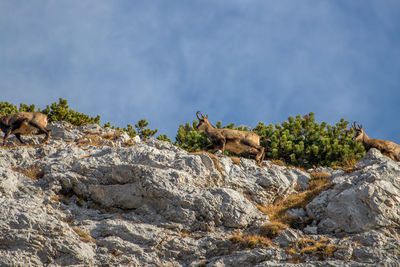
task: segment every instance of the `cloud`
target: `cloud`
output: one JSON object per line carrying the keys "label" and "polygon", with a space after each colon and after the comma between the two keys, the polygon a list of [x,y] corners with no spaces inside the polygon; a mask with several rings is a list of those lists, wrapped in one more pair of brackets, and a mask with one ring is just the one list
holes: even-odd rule
{"label": "cloud", "polygon": [[267,123],[283,122],[288,116],[315,111],[319,121],[337,122],[341,117],[362,122],[371,135],[400,142],[398,134],[400,126],[390,123],[400,111],[395,99],[399,99],[398,87],[400,82],[398,75],[400,60],[398,31],[400,24],[396,11],[397,1],[376,2],[372,1],[305,1],[301,2],[285,1],[147,1],[42,1],[42,4],[4,0],[0,4],[0,87],[4,101],[34,103],[40,106],[56,101],[60,97],[66,98],[74,109],[94,115],[101,114],[103,122],[109,121],[122,127],[146,117],[152,126],[174,138],[179,124],[192,121],[197,110],[208,113],[213,121],[233,122],[254,126],[260,121]]}

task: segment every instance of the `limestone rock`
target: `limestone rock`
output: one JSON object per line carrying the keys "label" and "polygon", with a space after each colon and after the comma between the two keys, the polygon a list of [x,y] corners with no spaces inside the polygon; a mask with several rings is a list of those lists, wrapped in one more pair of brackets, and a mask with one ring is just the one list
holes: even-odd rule
{"label": "limestone rock", "polygon": [[357,164],[361,169],[349,174],[344,174],[332,180],[336,184],[333,189],[324,192],[310,203],[307,207],[307,213],[318,221],[319,232],[332,232],[359,233],[365,231],[376,229],[388,229],[397,227],[400,223],[400,163],[395,162],[384,156],[380,152],[375,149],[371,149],[365,157]]}
{"label": "limestone rock", "polygon": [[131,138],[126,134],[110,128],[104,129],[95,124],[76,127],[63,122],[49,124],[52,134],[50,141],[42,146],[35,146],[43,137],[25,137],[31,146],[11,146],[0,149],[0,266],[247,266],[287,266],[293,259],[288,251],[301,239],[324,240],[338,247],[333,256],[322,261],[314,254],[300,254],[302,262],[291,266],[394,266],[400,261],[399,223],[400,165],[372,149],[357,165],[358,169],[352,173],[326,168],[317,170],[331,173],[335,186],[323,192],[306,207],[306,215],[303,209],[293,209],[288,212],[299,217],[313,216],[314,222],[303,229],[287,229],[274,239],[271,247],[242,249],[230,240],[234,234],[257,234],[261,225],[268,221],[268,217],[258,210],[257,205],[266,205],[295,192],[294,188],[306,189],[310,175],[302,170],[280,166],[265,160],[263,168],[256,166],[255,161],[248,159],[233,160],[226,156],[203,153],[191,154],[169,143],[151,139],[145,142]]}

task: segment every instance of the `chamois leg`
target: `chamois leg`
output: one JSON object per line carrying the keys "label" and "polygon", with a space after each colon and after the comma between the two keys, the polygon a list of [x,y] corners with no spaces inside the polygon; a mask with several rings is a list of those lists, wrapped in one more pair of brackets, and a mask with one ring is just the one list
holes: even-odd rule
{"label": "chamois leg", "polygon": [[260,165],[264,159],[264,149],[265,151],[264,147],[261,146],[258,148],[259,152],[256,157],[256,160]]}
{"label": "chamois leg", "polygon": [[262,162],[261,160],[260,160],[262,156],[263,155],[259,153],[258,149],[254,148],[251,149],[252,154],[255,154],[256,156],[256,164],[257,166],[261,166]]}
{"label": "chamois leg", "polygon": [[46,135],[45,139],[41,142],[43,143],[47,143],[49,140],[51,132],[51,130],[47,130],[46,128],[45,136]]}
{"label": "chamois leg", "polygon": [[206,147],[205,146],[205,151],[216,150],[220,150],[221,148],[221,144],[217,143],[211,143],[211,144]]}
{"label": "chamois leg", "polygon": [[398,153],[398,154],[394,156],[396,161],[400,161],[400,153]]}
{"label": "chamois leg", "polygon": [[257,165],[261,167],[262,165],[262,164],[264,157],[264,148],[262,147],[258,147],[260,148],[256,148],[257,152],[256,155],[256,159]]}
{"label": "chamois leg", "polygon": [[39,130],[38,134],[45,134],[46,136],[44,140],[43,139],[42,144],[47,143],[50,137],[50,133],[51,131],[46,129],[46,128],[33,122],[30,122],[30,126],[31,124],[32,126],[37,128]]}
{"label": "chamois leg", "polygon": [[222,142],[222,149],[221,147],[222,152],[222,156],[226,155],[225,154],[225,148],[226,142],[224,139]]}
{"label": "chamois leg", "polygon": [[250,143],[245,140],[242,143],[247,146],[251,147],[251,149],[249,149],[253,152],[248,152],[256,155],[256,159],[257,165],[261,166],[261,164],[264,158],[264,152],[265,148],[259,145]]}
{"label": "chamois leg", "polygon": [[217,153],[220,149],[221,151],[221,155],[224,156],[225,154],[225,149],[226,143],[222,141],[221,141],[213,147],[218,150],[217,151]]}
{"label": "chamois leg", "polygon": [[25,144],[23,140],[21,138],[21,134],[19,133],[15,133],[16,138],[22,143],[20,144]]}
{"label": "chamois leg", "polygon": [[224,155],[226,143],[226,139],[221,135],[222,136],[218,136],[214,141],[216,143],[216,147],[218,147],[222,152],[223,157],[225,154]]}
{"label": "chamois leg", "polygon": [[211,150],[215,148],[215,145],[213,144],[211,144],[206,147],[205,148],[206,152],[207,151]]}
{"label": "chamois leg", "polygon": [[382,154],[388,157],[394,161],[396,161],[395,158],[393,154],[389,152],[383,152]]}
{"label": "chamois leg", "polygon": [[222,155],[224,155],[226,142],[226,139],[222,137],[218,138],[211,138],[211,142],[214,148],[217,149],[221,150],[222,151]]}
{"label": "chamois leg", "polygon": [[6,144],[6,140],[10,134],[11,132],[11,127],[10,127],[6,129],[4,133],[3,142],[2,146],[5,146]]}

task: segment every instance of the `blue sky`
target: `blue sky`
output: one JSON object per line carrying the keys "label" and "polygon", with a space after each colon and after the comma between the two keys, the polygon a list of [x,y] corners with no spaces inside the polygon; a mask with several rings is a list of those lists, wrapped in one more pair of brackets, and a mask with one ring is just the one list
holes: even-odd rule
{"label": "blue sky", "polygon": [[72,109],[94,116],[99,114],[103,123],[108,121],[117,126],[125,126],[144,118],[148,120],[150,128],[154,128],[174,139],[179,125],[194,120],[197,109],[208,115],[211,122],[222,121],[224,125],[232,122],[253,127],[261,121],[267,124],[284,122],[290,116],[315,112],[317,122],[337,123],[341,117],[349,121],[357,120],[371,137],[390,140],[400,143],[400,1],[340,0],[331,1],[313,0],[296,1],[292,0],[189,0],[154,1],[118,0],[21,1],[1,0],[0,8],[0,101],[33,104],[43,108],[61,97],[67,99]]}

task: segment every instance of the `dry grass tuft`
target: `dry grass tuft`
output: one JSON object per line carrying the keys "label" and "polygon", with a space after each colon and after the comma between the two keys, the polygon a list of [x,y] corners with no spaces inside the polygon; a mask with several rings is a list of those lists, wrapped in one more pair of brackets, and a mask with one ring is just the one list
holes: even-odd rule
{"label": "dry grass tuft", "polygon": [[221,173],[222,176],[223,174],[223,170],[220,164],[219,163],[219,162],[218,158],[214,155],[208,152],[206,152],[209,157],[210,155],[210,157],[212,160],[216,169]]}
{"label": "dry grass tuft", "polygon": [[300,252],[301,253],[309,254],[313,254],[318,256],[320,260],[324,260],[328,258],[333,258],[334,256],[334,252],[340,248],[346,248],[346,247],[334,245],[335,244],[326,244],[317,242],[315,245],[308,247],[303,248]]}
{"label": "dry grass tuft", "polygon": [[240,158],[235,156],[232,156],[230,157],[233,163],[240,166]]}
{"label": "dry grass tuft", "polygon": [[286,164],[281,160],[276,159],[272,159],[271,162],[272,164],[280,166],[286,166]]}
{"label": "dry grass tuft", "polygon": [[[311,172],[310,175],[310,180],[308,184],[308,189],[311,191],[315,190],[318,191],[318,190],[323,188],[327,185],[333,183],[328,179],[331,175],[332,174],[321,172]],[[321,191],[317,193],[319,194]]]}
{"label": "dry grass tuft", "polygon": [[313,246],[315,244],[315,240],[308,238],[300,238],[302,239],[298,239],[295,243],[296,247],[300,249],[302,249],[306,247]]}
{"label": "dry grass tuft", "polygon": [[57,195],[52,195],[50,198],[52,201],[59,202],[60,200],[59,196]]}
{"label": "dry grass tuft", "polygon": [[344,172],[350,174],[348,173],[352,173],[354,172],[362,169],[362,167],[358,167],[353,166],[349,167],[342,168],[342,169]]}
{"label": "dry grass tuft", "polygon": [[247,248],[251,249],[257,247],[263,248],[267,248],[274,244],[266,237],[259,235],[239,234],[235,234],[230,237],[230,241],[241,248]]}
{"label": "dry grass tuft", "polygon": [[330,240],[327,238],[322,238],[316,241],[309,238],[304,238],[297,240],[294,245],[297,249],[299,254],[310,254],[318,256],[319,260],[325,260],[325,259],[334,257],[334,252],[339,249],[346,248],[346,246],[339,246],[334,244],[330,244]]}
{"label": "dry grass tuft", "polygon": [[202,238],[202,235],[198,233],[191,233],[186,231],[182,231],[184,232],[181,232],[181,237],[189,237],[194,239],[198,239]]}
{"label": "dry grass tuft", "polygon": [[25,169],[15,168],[13,168],[13,170],[19,172],[32,179],[36,181],[43,177],[44,175],[44,170],[40,167],[38,165],[34,165]]}
{"label": "dry grass tuft", "polygon": [[247,200],[252,201],[252,200],[251,196],[247,194],[243,194],[243,195]]}
{"label": "dry grass tuft", "polygon": [[[6,149],[7,150],[12,149],[23,146],[23,147],[32,148],[36,148],[42,146],[42,144],[36,144],[38,145],[32,144],[30,144],[26,142],[23,144],[22,144],[18,141],[15,142],[11,141],[8,139],[5,146],[0,146],[2,149]],[[3,138],[1,138],[0,144],[4,143],[3,142]],[[12,143],[9,145],[6,144],[10,142]],[[0,132],[1,134],[1,130]]]}
{"label": "dry grass tuft", "polygon": [[125,142],[122,144],[126,147],[130,147],[133,146],[137,144],[133,139],[134,138],[131,138],[129,139]]}
{"label": "dry grass tuft", "polygon": [[189,237],[190,235],[190,233],[188,232],[182,232],[181,235],[183,237]]}
{"label": "dry grass tuft", "polygon": [[349,159],[351,160],[347,160],[343,165],[338,166],[334,166],[331,168],[336,169],[340,169],[344,171],[346,173],[351,173],[355,171],[360,170],[363,168],[361,167],[355,167],[355,164],[359,161],[355,159]]}
{"label": "dry grass tuft", "polygon": [[331,175],[331,174],[323,172],[320,172],[314,171],[310,173],[310,176],[311,180],[321,180],[329,178]]}
{"label": "dry grass tuft", "polygon": [[308,185],[308,189],[302,192],[297,193],[290,195],[284,199],[277,200],[274,204],[265,206],[258,205],[259,210],[268,215],[272,223],[280,223],[288,226],[296,222],[297,217],[290,216],[286,214],[286,211],[297,208],[304,208],[317,196],[323,191],[328,189],[333,183],[328,179],[331,175],[324,173],[315,172],[311,174],[311,178]]}
{"label": "dry grass tuft", "polygon": [[357,241],[353,241],[354,244],[358,247],[363,247],[364,245]]}
{"label": "dry grass tuft", "polygon": [[122,131],[118,131],[118,130],[112,133],[107,133],[102,135],[101,137],[104,139],[113,141],[117,139],[120,134],[121,136]]}
{"label": "dry grass tuft", "polygon": [[[89,133],[83,137],[77,140],[76,143],[79,147],[91,145],[92,146],[99,146],[101,147],[105,145],[110,142],[116,141],[119,136],[121,135],[122,131],[116,131],[112,133],[107,133],[102,135],[96,134],[91,134]],[[128,147],[132,146],[136,144],[132,139],[127,140],[129,141],[124,142],[124,147]]]}
{"label": "dry grass tuft", "polygon": [[77,140],[76,143],[79,147],[84,146],[90,145],[95,146],[102,146],[102,141],[103,143],[104,139],[98,135],[94,134],[87,134],[87,135]]}
{"label": "dry grass tuft", "polygon": [[110,252],[113,256],[117,257],[123,254],[124,253],[116,248],[112,248],[110,251]]}
{"label": "dry grass tuft", "polygon": [[359,160],[352,158],[354,159],[351,159],[347,160],[343,166],[344,167],[351,167],[355,165],[358,161]]}
{"label": "dry grass tuft", "polygon": [[296,186],[294,188],[295,191],[300,192],[302,188],[301,189],[301,184],[297,183],[296,182]]}
{"label": "dry grass tuft", "polygon": [[221,174],[222,176],[223,174],[223,170],[220,164],[219,163],[218,157],[213,154],[207,151],[200,151],[198,152],[190,152],[190,155],[199,155],[205,153],[210,157],[214,164],[214,166]]}
{"label": "dry grass tuft", "polygon": [[72,227],[72,228],[79,237],[80,240],[86,243],[90,242],[95,243],[97,242],[94,238],[87,233],[80,229],[81,228],[76,227]]}
{"label": "dry grass tuft", "polygon": [[285,251],[287,255],[291,256],[290,257],[288,261],[288,262],[292,264],[296,264],[304,262],[303,258],[301,256],[294,248],[290,248],[290,249]]}
{"label": "dry grass tuft", "polygon": [[266,223],[260,227],[260,234],[271,239],[276,237],[280,235],[282,231],[289,227],[287,226],[289,225],[279,222],[269,222],[271,223]]}

